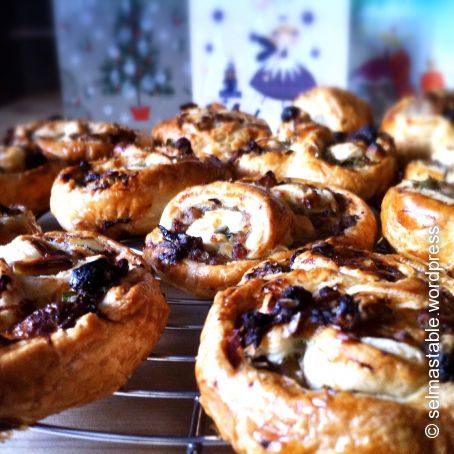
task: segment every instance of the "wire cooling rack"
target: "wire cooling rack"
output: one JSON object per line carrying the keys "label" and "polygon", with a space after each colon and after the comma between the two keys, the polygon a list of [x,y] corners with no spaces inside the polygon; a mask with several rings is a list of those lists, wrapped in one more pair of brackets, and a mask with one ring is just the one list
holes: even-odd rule
{"label": "wire cooling rack", "polygon": [[[71,410],[64,413],[77,412],[79,416],[70,418],[70,424],[64,424],[64,414],[52,417],[36,424],[30,429],[49,435],[57,435],[99,442],[120,443],[131,445],[157,446],[166,447],[185,447],[187,453],[201,453],[204,448],[217,448],[214,452],[220,452],[218,448],[224,447],[226,452],[230,451],[227,444],[216,435],[212,423],[203,411],[199,401],[199,394],[195,384],[194,371],[195,356],[202,325],[211,301],[206,301],[188,298],[174,289],[163,286],[171,309],[171,314],[161,342],[125,386],[111,397],[109,418],[104,413],[100,423],[93,415],[97,410],[91,408],[94,404],[75,410]],[[135,413],[138,399],[143,411],[150,412],[148,431],[143,429],[146,418],[142,411],[140,427],[135,427],[137,421],[125,419],[131,425],[125,430],[117,430],[110,420],[110,416],[125,412],[126,407],[131,406],[130,410]],[[172,410],[168,407],[175,407],[171,412],[176,420],[169,420],[161,434],[155,432],[154,422],[161,416],[160,410]],[[94,422],[98,429],[89,428],[90,424],[80,424],[85,421],[83,409],[87,409],[86,421]]]}
{"label": "wire cooling rack", "polygon": [[[227,453],[232,451],[228,444],[217,435],[212,422],[204,412],[199,402],[199,394],[194,375],[194,366],[200,335],[211,301],[192,298],[169,286],[162,285],[171,313],[162,338],[144,363],[139,367],[125,386],[109,398],[47,418],[31,427],[31,430],[46,436],[59,436],[118,445],[154,447],[160,452],[172,451],[176,449],[184,450],[188,453],[200,453],[204,452]],[[48,215],[39,220],[44,230],[56,229],[55,219]],[[141,244],[133,243],[128,245],[137,247]]]}

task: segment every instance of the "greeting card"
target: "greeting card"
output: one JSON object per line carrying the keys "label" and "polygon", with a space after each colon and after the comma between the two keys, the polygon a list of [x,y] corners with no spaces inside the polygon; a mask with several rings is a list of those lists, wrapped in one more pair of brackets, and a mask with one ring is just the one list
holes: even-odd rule
{"label": "greeting card", "polygon": [[69,117],[85,117],[99,120],[116,121],[133,126],[146,129],[161,119],[174,115],[179,105],[191,99],[191,82],[189,58],[187,4],[185,0],[168,0],[164,2],[157,0],[56,0],[54,4],[57,39],[65,115]]}
{"label": "greeting card", "polygon": [[216,100],[230,106],[239,104],[242,110],[262,115],[272,126],[276,126],[282,108],[300,93],[319,84],[347,86],[348,73],[349,0],[331,1],[328,9],[326,3],[313,0],[289,0],[285,1],[259,0],[232,1],[206,0],[190,0],[191,50],[194,100],[202,105]]}

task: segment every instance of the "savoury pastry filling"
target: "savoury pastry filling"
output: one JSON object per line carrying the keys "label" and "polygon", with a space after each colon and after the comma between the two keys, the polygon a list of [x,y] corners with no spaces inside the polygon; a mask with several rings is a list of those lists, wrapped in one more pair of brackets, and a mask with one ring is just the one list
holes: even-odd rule
{"label": "savoury pastry filling", "polygon": [[[222,108],[218,105],[209,105],[204,108],[199,108],[195,103],[189,103],[181,106],[181,112],[177,118],[177,123],[179,127],[185,127],[189,129],[194,128],[198,131],[207,131],[215,129],[226,123],[234,125],[238,128],[248,124],[254,124],[253,117],[235,110],[230,111],[226,108]],[[257,119],[256,123],[262,126],[263,122]]]}
{"label": "savoury pastry filling", "polygon": [[78,166],[74,166],[64,171],[61,176],[62,180],[67,183],[71,182],[78,187],[85,188],[90,190],[97,191],[108,189],[117,182],[127,188],[130,177],[135,176],[137,171],[160,165],[169,165],[184,160],[197,160],[192,151],[190,142],[186,138],[181,138],[174,142],[169,140],[166,144],[139,145],[133,144],[120,144],[114,150],[114,155],[113,159],[91,163],[85,161],[81,161]]}
{"label": "savoury pastry filling", "polygon": [[0,342],[6,344],[39,336],[48,336],[59,329],[65,329],[73,327],[81,316],[90,312],[103,316],[102,304],[107,304],[111,297],[108,292],[129,274],[128,260],[116,257],[115,252],[96,240],[73,237],[67,237],[64,243],[57,242],[52,238],[44,238],[28,236],[22,236],[5,246],[0,247]]}
{"label": "savoury pastry filling", "polygon": [[[340,245],[333,246],[332,244],[324,242],[319,242],[308,247],[301,248],[294,252],[288,261],[267,261],[245,274],[244,278],[246,281],[260,277],[288,272],[294,269],[298,269],[299,264],[296,263],[303,254],[307,252],[328,259],[339,267],[347,267],[351,268],[374,275],[377,279],[389,282],[396,282],[404,278],[405,276],[396,265],[388,263],[377,255],[364,250]],[[307,261],[312,264],[313,260],[311,256]],[[392,253],[388,249],[385,253]]]}
{"label": "savoury pastry filling", "polygon": [[271,138],[265,138],[267,139],[257,140],[259,141],[251,140],[243,147],[239,149],[234,153],[230,159],[230,162],[234,162],[241,158],[241,156],[250,154],[253,155],[262,155],[266,153],[281,153],[285,155],[290,155],[294,153],[294,150],[291,149],[291,141],[282,141],[277,139]]}
{"label": "savoury pastry filling", "polygon": [[321,242],[306,248],[302,249],[295,252],[290,259],[290,268],[294,269],[295,259],[306,251],[310,251],[312,253],[329,259],[335,263],[339,267],[343,266],[357,269],[361,271],[373,274],[379,279],[390,282],[396,282],[406,277],[397,267],[388,263],[384,260],[378,257],[377,254],[371,254],[370,252],[354,248],[341,246],[334,246],[329,243]]}
{"label": "savoury pastry filling", "polygon": [[[237,368],[243,356],[253,366],[283,374],[295,380],[303,386],[312,389],[328,388],[338,391],[355,391],[403,398],[418,390],[426,380],[425,337],[424,328],[428,326],[429,314],[421,304],[408,305],[365,291],[354,292],[354,286],[348,287],[341,282],[328,285],[322,283],[310,291],[299,285],[284,285],[277,278],[263,285],[257,308],[238,315],[235,329],[226,346],[226,353],[233,366]],[[442,351],[439,356],[441,381],[454,381],[454,296],[443,290],[440,303]],[[399,374],[390,371],[387,362],[391,356],[393,365],[398,364]],[[351,260],[347,256],[340,260]]]}
{"label": "savoury pastry filling", "polygon": [[225,263],[230,260],[236,260],[245,258],[249,252],[248,243],[251,227],[249,214],[232,207],[223,206],[219,199],[212,198],[205,203],[191,207],[180,213],[172,221],[171,231],[159,226],[165,240],[163,246],[165,250],[158,258],[165,263],[174,264],[179,260],[189,257],[192,260],[209,264],[218,264]]}
{"label": "savoury pastry filling", "polygon": [[313,239],[323,239],[335,235],[340,235],[347,229],[357,224],[359,217],[355,214],[349,214],[349,210],[351,203],[345,196],[330,189],[317,187],[309,184],[301,183],[296,185],[283,183],[275,186],[271,189],[272,193],[287,204],[297,216],[298,228],[298,234],[297,243],[301,244]]}
{"label": "savoury pastry filling", "polygon": [[332,164],[338,165],[349,168],[362,167],[375,164],[380,161],[387,155],[387,151],[390,147],[392,140],[386,133],[382,133],[370,126],[366,126],[351,134],[337,132],[332,134],[332,143],[321,151],[319,157]]}
{"label": "savoury pastry filling", "polygon": [[449,183],[437,180],[429,176],[427,179],[420,181],[416,181],[408,180],[404,182],[401,189],[404,189],[420,193],[426,196],[437,200],[448,205],[454,205],[454,185]]}
{"label": "savoury pastry filling", "polygon": [[86,142],[92,142],[114,144],[121,142],[130,142],[136,140],[136,133],[132,130],[125,128],[113,123],[100,123],[77,120],[69,121],[58,120],[48,123],[37,130],[35,134],[37,139],[56,140],[63,142],[77,141]]}

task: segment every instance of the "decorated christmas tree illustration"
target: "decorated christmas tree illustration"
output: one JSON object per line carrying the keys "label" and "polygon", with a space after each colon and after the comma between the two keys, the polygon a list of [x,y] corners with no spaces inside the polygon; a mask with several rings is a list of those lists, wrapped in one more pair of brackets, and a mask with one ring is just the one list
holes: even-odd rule
{"label": "decorated christmas tree illustration", "polygon": [[171,69],[159,67],[159,49],[154,43],[151,31],[143,24],[144,10],[142,0],[129,0],[120,7],[114,24],[113,35],[113,45],[109,50],[108,55],[101,66],[101,85],[104,94],[109,95],[119,94],[127,90],[135,92],[137,106],[130,107],[135,120],[149,120],[150,107],[142,105],[142,93],[151,96],[172,94],[174,90],[171,84]]}

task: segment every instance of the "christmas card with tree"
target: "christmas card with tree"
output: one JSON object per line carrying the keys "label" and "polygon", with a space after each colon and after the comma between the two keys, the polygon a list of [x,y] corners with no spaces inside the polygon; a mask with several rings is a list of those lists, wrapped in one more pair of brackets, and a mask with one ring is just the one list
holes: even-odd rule
{"label": "christmas card with tree", "polygon": [[99,120],[116,121],[136,127],[147,128],[159,120],[174,115],[179,105],[191,99],[191,83],[188,38],[189,34],[187,4],[186,0],[109,0],[55,0],[54,5],[58,48],[65,113],[69,117],[85,117]]}
{"label": "christmas card with tree", "polygon": [[219,100],[230,107],[239,103],[241,109],[251,113],[258,113],[275,126],[282,108],[300,93],[316,85],[324,84],[346,86],[348,78],[349,0],[339,0],[328,4],[315,0],[251,0],[223,2],[216,0],[190,0],[191,40],[191,50],[194,100],[201,104]]}

